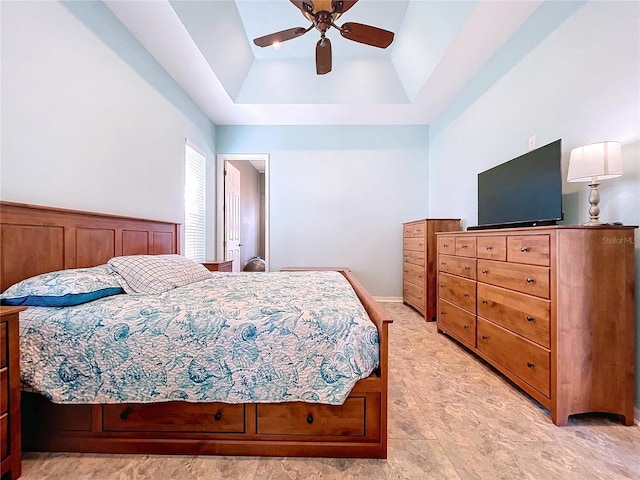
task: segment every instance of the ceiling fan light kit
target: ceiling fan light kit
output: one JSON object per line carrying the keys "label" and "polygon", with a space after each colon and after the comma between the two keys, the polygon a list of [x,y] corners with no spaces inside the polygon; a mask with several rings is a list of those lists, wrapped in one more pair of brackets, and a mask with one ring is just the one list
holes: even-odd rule
{"label": "ceiling fan light kit", "polygon": [[358,0],[290,0],[312,24],[308,28],[296,27],[273,33],[254,39],[254,44],[260,47],[266,47],[299,37],[315,27],[320,33],[321,37],[316,46],[316,71],[318,75],[329,73],[332,68],[332,54],[330,38],[326,37],[326,32],[332,27],[336,28],[345,39],[380,48],[387,48],[393,41],[394,33],[377,27],[353,22],[346,23],[341,26],[336,25],[335,21],[355,4]]}

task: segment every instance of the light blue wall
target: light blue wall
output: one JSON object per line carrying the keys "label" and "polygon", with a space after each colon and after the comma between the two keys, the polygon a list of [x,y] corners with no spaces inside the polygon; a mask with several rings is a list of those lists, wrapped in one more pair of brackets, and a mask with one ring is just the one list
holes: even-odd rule
{"label": "light blue wall", "polygon": [[349,266],[373,296],[402,297],[402,222],[426,217],[428,209],[428,180],[427,176],[428,126],[280,126],[252,127],[220,126],[216,128],[219,153],[268,153],[270,157],[270,264],[272,271],[287,266]]}
{"label": "light blue wall", "polygon": [[[437,216],[462,216],[470,226],[477,222],[477,173],[526,152],[528,135],[536,135],[539,146],[560,138],[563,142],[563,171],[565,178],[571,148],[606,140],[620,141],[623,145],[624,177],[603,182],[601,189],[601,220],[619,221],[632,225],[640,224],[640,24],[640,2],[593,2],[573,5],[569,2],[545,2],[545,9],[531,20],[535,23],[542,17],[560,26],[554,30],[544,29],[544,36],[532,43],[522,36],[505,48],[511,53],[519,53],[507,68],[503,51],[431,126],[429,160],[430,214]],[[582,223],[588,219],[587,185],[580,183],[564,183],[565,222],[571,224]],[[640,405],[640,240],[636,230],[636,401]],[[541,30],[528,24],[523,33],[539,37]]]}
{"label": "light blue wall", "polygon": [[210,160],[210,184],[215,182],[215,127],[207,117],[126,29],[102,2],[16,2],[2,1],[1,6],[1,82],[2,108],[0,197],[5,200],[180,222],[184,219],[184,141],[188,138],[208,153]]}

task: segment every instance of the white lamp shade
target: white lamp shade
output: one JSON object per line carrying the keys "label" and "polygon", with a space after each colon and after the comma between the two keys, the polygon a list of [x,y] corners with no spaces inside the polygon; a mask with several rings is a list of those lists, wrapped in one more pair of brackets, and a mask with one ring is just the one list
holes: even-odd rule
{"label": "white lamp shade", "polygon": [[567,180],[570,182],[582,182],[591,181],[596,182],[617,177],[623,175],[621,148],[620,142],[603,142],[589,145],[576,148],[571,151]]}

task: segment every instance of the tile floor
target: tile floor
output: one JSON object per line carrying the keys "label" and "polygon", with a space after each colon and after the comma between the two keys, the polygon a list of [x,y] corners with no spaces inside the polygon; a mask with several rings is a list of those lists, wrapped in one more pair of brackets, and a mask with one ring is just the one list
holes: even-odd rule
{"label": "tile floor", "polygon": [[389,447],[387,460],[342,459],[303,459],[239,457],[64,454],[24,453],[22,480],[85,479],[261,479],[494,479],[587,480],[640,479],[640,426],[624,427],[616,419],[589,415],[573,418],[568,427],[557,427],[552,424],[546,410],[495,371],[447,337],[436,333],[435,323],[425,323],[415,311],[399,303],[385,303],[385,307],[395,320],[390,329]]}

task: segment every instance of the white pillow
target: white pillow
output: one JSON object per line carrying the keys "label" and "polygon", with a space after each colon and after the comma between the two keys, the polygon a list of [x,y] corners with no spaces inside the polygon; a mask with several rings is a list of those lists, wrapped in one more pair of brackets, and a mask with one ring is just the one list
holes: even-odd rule
{"label": "white pillow", "polygon": [[113,257],[107,262],[108,266],[124,280],[123,289],[129,293],[160,293],[211,277],[211,272],[201,264],[180,255],[171,254],[169,255],[142,255]]}
{"label": "white pillow", "polygon": [[124,293],[118,277],[112,274],[106,265],[86,268],[61,270],[38,275],[24,280],[13,285],[0,295],[0,304],[5,305],[12,305],[60,307],[76,305],[104,297]]}

